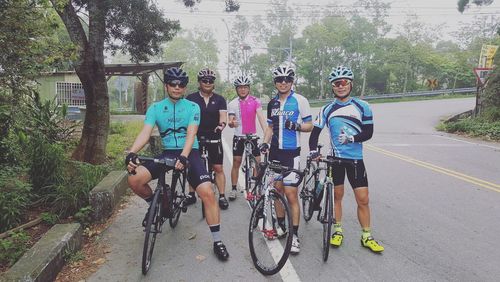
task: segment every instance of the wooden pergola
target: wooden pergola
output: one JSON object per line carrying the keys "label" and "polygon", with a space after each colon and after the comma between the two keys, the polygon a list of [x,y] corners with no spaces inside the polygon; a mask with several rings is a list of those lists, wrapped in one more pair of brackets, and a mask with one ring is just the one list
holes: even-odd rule
{"label": "wooden pergola", "polygon": [[113,76],[134,76],[138,77],[140,81],[135,88],[135,94],[136,108],[138,113],[145,114],[147,107],[148,88],[149,74],[154,73],[162,81],[164,76],[157,73],[158,69],[163,71],[171,67],[180,67],[184,62],[164,62],[162,63],[149,63],[127,64],[105,64],[105,72],[108,80]]}

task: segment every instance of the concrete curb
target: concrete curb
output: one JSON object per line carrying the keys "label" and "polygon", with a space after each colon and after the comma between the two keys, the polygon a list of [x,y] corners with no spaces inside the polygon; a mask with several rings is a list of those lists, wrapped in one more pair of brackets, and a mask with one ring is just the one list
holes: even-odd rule
{"label": "concrete curb", "polygon": [[68,255],[80,249],[82,245],[82,226],[78,223],[73,223],[69,224],[59,224],[55,225],[29,250],[23,255],[19,261],[0,277],[0,282],[15,281],[53,281],[63,266]]}
{"label": "concrete curb", "polygon": [[113,212],[114,208],[128,189],[127,176],[128,176],[127,171],[123,170],[121,171],[113,171],[111,172],[93,188],[89,194],[89,202],[92,208],[92,217],[94,221],[98,222],[106,220]]}

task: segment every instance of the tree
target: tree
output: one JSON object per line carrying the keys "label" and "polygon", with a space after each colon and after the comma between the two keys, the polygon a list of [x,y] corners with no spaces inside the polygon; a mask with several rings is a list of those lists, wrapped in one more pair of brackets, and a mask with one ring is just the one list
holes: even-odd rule
{"label": "tree", "polygon": [[1,153],[0,162],[5,163],[7,158],[14,159],[9,157],[10,145],[3,143],[10,135],[24,130],[25,125],[15,126],[16,122],[21,123],[20,110],[25,104],[26,98],[34,92],[36,87],[34,81],[41,71],[45,71],[66,59],[65,54],[71,54],[71,47],[63,48],[58,41],[58,26],[60,22],[57,15],[49,10],[45,1],[23,0],[0,1],[0,130],[0,149]]}
{"label": "tree", "polygon": [[[458,5],[458,9],[462,14],[470,2],[470,0],[459,0],[457,4]],[[492,0],[473,0],[472,2],[477,5],[479,6],[484,5],[489,5],[494,1]]]}
{"label": "tree", "polygon": [[[500,69],[497,64],[490,76],[490,80],[485,90],[484,95],[485,96],[481,104],[480,103],[482,109],[475,109],[475,112],[483,112],[483,110],[487,110],[487,112],[494,112],[492,120],[500,120],[500,92],[498,91],[500,88]],[[458,5],[458,9],[462,14],[470,0],[459,0]],[[473,0],[473,3],[477,5],[487,5],[491,4],[494,0]],[[500,34],[500,27],[497,25],[495,25],[497,29],[497,35],[495,39],[498,43],[499,39],[498,37]],[[498,58],[496,61],[498,62]]]}
{"label": "tree", "polygon": [[[82,83],[86,96],[86,116],[83,127],[81,139],[73,154],[74,159],[91,163],[103,163],[106,159],[106,146],[109,127],[109,100],[104,65],[104,52],[106,48],[114,52],[129,52],[133,61],[147,61],[148,57],[158,52],[160,43],[171,39],[180,27],[177,21],[170,21],[163,18],[160,10],[149,1],[141,0],[109,0],[105,1],[93,0],[50,0],[65,25],[72,42],[78,49],[78,58],[73,64],[76,72]],[[87,27],[82,17],[82,11],[87,11]]]}

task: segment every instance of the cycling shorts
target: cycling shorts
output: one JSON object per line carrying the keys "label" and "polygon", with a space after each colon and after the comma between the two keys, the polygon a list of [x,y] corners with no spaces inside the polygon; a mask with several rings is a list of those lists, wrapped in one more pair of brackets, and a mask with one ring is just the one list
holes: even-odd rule
{"label": "cycling shorts", "polygon": [[[245,140],[244,139],[240,139],[236,136],[234,136],[233,139],[233,156],[243,156]],[[260,155],[260,151],[257,144],[257,140],[251,140],[252,148],[252,155],[256,157],[259,157]]]}
{"label": "cycling shorts", "polygon": [[349,160],[347,161],[354,161],[354,164],[346,162],[347,163],[333,164],[333,181],[335,186],[344,184],[345,177],[346,173],[351,187],[354,189],[361,187],[368,187],[368,182],[367,175],[363,160]]}
{"label": "cycling shorts", "polygon": [[[292,167],[295,169],[300,169],[300,148],[293,150],[280,149],[276,147],[271,146],[269,154],[269,162],[274,160],[279,161],[282,166]],[[283,175],[283,182],[284,186],[298,187],[302,180],[301,176],[294,172],[288,172]]]}
{"label": "cycling shorts", "polygon": [[206,149],[208,153],[209,163],[209,165],[222,165],[224,157],[223,156],[223,151],[222,142],[219,138],[220,142],[216,143],[212,143],[201,145],[200,143],[200,154],[202,151],[204,146],[206,146]]}
{"label": "cycling shorts", "polygon": [[[197,149],[192,149],[190,154],[188,158],[189,164],[187,178],[189,184],[196,189],[202,183],[210,181],[210,177],[203,164],[201,160],[200,154]],[[142,165],[151,173],[153,179],[157,179],[162,171],[163,166],[159,164],[152,162],[147,162]],[[160,155],[155,158],[177,158],[181,154],[182,150],[166,150]]]}

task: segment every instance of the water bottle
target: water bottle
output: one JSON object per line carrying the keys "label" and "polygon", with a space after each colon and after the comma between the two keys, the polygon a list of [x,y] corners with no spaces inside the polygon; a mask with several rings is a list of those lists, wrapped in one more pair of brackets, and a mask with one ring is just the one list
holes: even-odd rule
{"label": "water bottle", "polygon": [[315,190],[315,194],[316,196],[320,195],[320,194],[323,189],[324,184],[323,181],[316,181]]}

